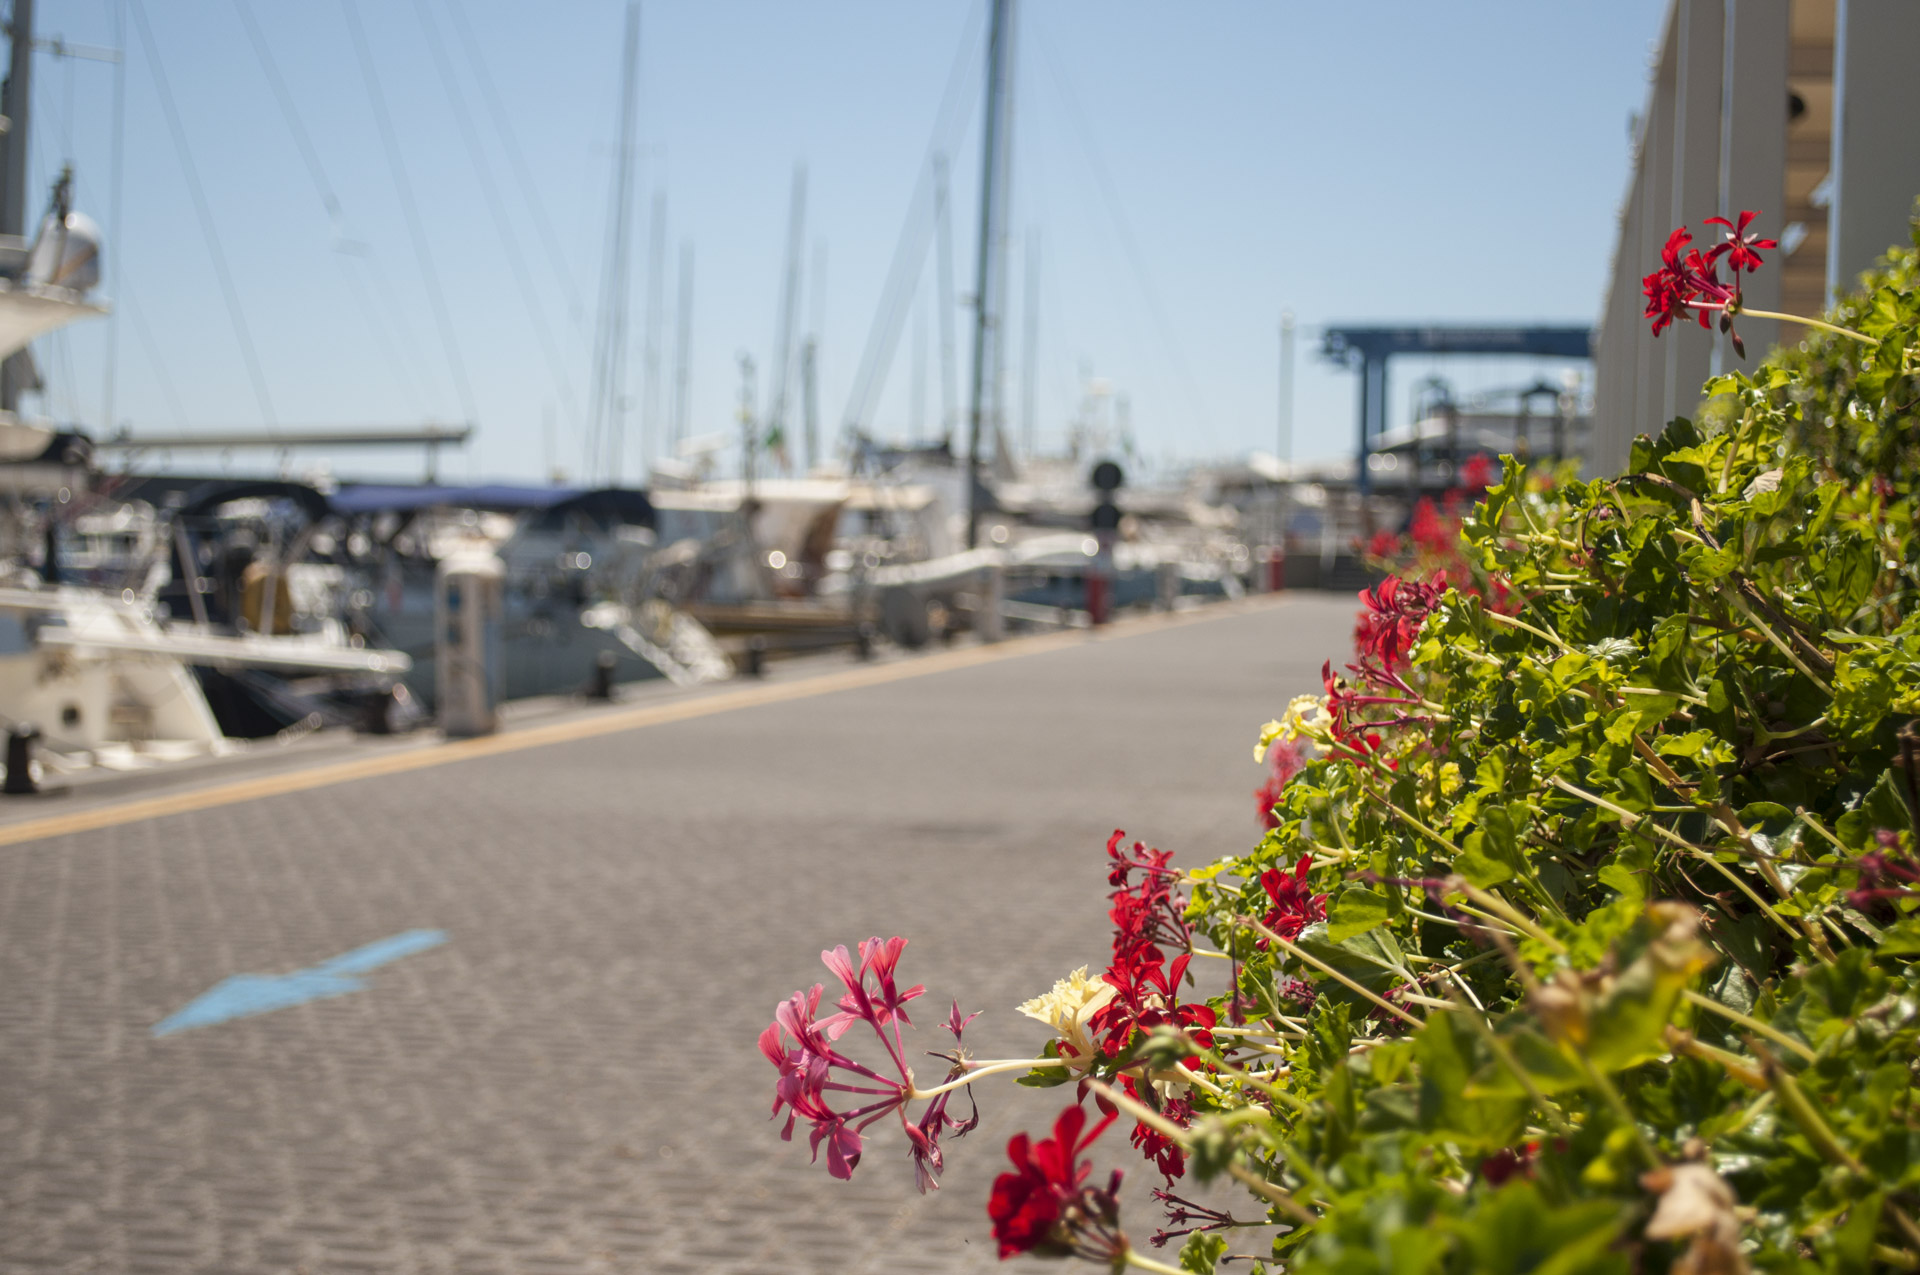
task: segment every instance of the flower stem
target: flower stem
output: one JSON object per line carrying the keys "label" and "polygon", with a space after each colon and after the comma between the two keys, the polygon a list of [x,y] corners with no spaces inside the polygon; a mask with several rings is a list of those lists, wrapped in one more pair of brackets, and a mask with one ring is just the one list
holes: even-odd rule
{"label": "flower stem", "polygon": [[1747,1015],[1690,989],[1685,989],[1682,993],[1685,999],[1696,1006],[1717,1014],[1793,1052],[1809,1063],[1817,1061],[1816,1053],[1806,1045]]}
{"label": "flower stem", "polygon": [[928,1099],[965,1086],[986,1075],[1015,1070],[1054,1066],[1066,1067],[1068,1060],[1057,1058],[997,1060],[977,1065],[965,1075],[930,1089],[912,1088],[909,1095],[910,1100]]}
{"label": "flower stem", "polygon": [[1163,1275],[1189,1275],[1181,1269],[1142,1255],[1139,1251],[1129,1246],[1125,1253],[1125,1264],[1146,1271],[1163,1273]]}
{"label": "flower stem", "polygon": [[1847,337],[1871,346],[1878,346],[1878,340],[1857,331],[1823,321],[1790,314],[1743,307],[1739,313],[1757,318],[1767,318],[1809,326]]}
{"label": "flower stem", "polygon": [[1307,954],[1290,941],[1250,917],[1239,917],[1238,921],[1251,928],[1290,955],[1332,977],[1377,1006],[1417,1028],[1424,1026],[1423,1020],[1381,997],[1353,979],[1331,966]]}

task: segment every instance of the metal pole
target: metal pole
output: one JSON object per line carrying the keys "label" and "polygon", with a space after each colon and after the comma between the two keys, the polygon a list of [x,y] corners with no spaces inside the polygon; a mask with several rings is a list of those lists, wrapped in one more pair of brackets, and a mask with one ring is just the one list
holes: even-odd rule
{"label": "metal pole", "polygon": [[1293,426],[1293,383],[1295,318],[1291,310],[1283,310],[1280,320],[1280,360],[1278,456],[1283,463],[1290,463]]}
{"label": "metal pole", "polygon": [[639,460],[641,482],[647,480],[663,434],[661,416],[665,406],[665,388],[663,380],[664,265],[667,198],[664,188],[658,188],[652,201],[648,269],[646,324],[644,351],[644,383]]}
{"label": "metal pole", "polygon": [[[117,251],[124,240],[121,230],[122,196],[124,185],[125,89],[126,74],[125,39],[126,0],[117,0],[113,5],[115,48],[123,51],[114,63],[113,122],[111,141],[112,170],[106,249],[114,275],[115,295],[125,296],[125,276]],[[103,406],[100,427],[109,434],[116,430],[117,390],[117,329],[119,306],[107,318],[103,367]]]}
{"label": "metal pole", "polygon": [[923,296],[914,309],[914,345],[911,369],[910,420],[909,437],[911,443],[918,445],[925,437],[927,376],[927,340],[926,307]]}
{"label": "metal pole", "polygon": [[769,438],[779,437],[783,460],[788,454],[785,443],[790,391],[790,372],[795,359],[794,348],[800,285],[800,255],[803,243],[807,182],[807,168],[796,164],[791,192],[789,230],[784,278],[770,376],[770,403],[766,419]]}
{"label": "metal pole", "polygon": [[1025,342],[1022,370],[1023,416],[1022,427],[1024,456],[1030,463],[1036,453],[1039,325],[1039,265],[1041,249],[1040,232],[1035,228],[1029,232],[1026,255]]}
{"label": "metal pole", "polygon": [[[1004,134],[1011,0],[993,0],[988,50],[988,83],[986,125],[983,138],[982,188],[975,298],[975,326],[969,415],[967,548],[977,548],[982,478],[982,435],[990,400],[997,400],[997,387],[989,384],[989,366],[998,344],[997,258],[999,254],[999,217],[1004,201],[1001,160],[1005,144]],[[999,368],[995,365],[990,372],[997,379]]]}
{"label": "metal pole", "polygon": [[1356,461],[1357,465],[1356,482],[1363,499],[1370,490],[1370,482],[1367,465],[1370,449],[1369,428],[1371,413],[1370,393],[1372,388],[1373,372],[1372,360],[1363,356],[1359,379],[1358,433]]}
{"label": "metal pole", "polygon": [[755,387],[755,364],[750,354],[743,352],[739,356],[741,379],[739,418],[742,434],[742,452],[741,471],[743,486],[743,505],[752,498],[753,489],[757,432],[754,411]]}
{"label": "metal pole", "polygon": [[817,365],[815,339],[809,336],[803,343],[800,356],[802,381],[805,465],[803,476],[810,474],[818,462],[817,444],[818,426]]}
{"label": "metal pole", "polygon": [[[33,0],[13,0],[11,21],[7,29],[11,45],[9,71],[4,87],[0,87],[0,112],[10,124],[5,138],[5,159],[0,168],[0,235],[24,236],[26,218],[33,31]],[[0,372],[0,411],[17,411],[26,360],[9,356]]]}
{"label": "metal pole", "polygon": [[933,157],[935,188],[936,243],[938,278],[938,335],[940,344],[942,405],[941,432],[943,442],[951,446],[958,416],[957,363],[954,314],[956,306],[953,278],[953,255],[947,158],[943,152]]}
{"label": "metal pole", "polygon": [[0,234],[24,236],[27,200],[27,163],[29,146],[33,28],[33,0],[13,0],[11,20],[7,29],[11,46],[8,78],[0,92],[0,111],[9,122],[5,146],[5,163],[0,168]]}
{"label": "metal pole", "polygon": [[691,352],[691,332],[693,305],[694,267],[694,244],[686,240],[681,247],[679,274],[679,296],[676,353],[677,364],[672,422],[672,438],[675,454],[686,437],[690,404]]}

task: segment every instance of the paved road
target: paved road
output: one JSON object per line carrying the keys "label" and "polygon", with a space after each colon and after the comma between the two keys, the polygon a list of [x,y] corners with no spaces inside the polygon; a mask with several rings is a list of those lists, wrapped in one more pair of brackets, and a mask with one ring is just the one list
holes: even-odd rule
{"label": "paved road", "polygon": [[[872,934],[910,936],[905,973],[985,1014],[968,1037],[987,1055],[1035,1047],[1011,1006],[1106,951],[1101,846],[1117,826],[1197,860],[1251,842],[1254,729],[1348,643],[1351,601],[1293,596],[1276,604],[873,685],[0,847],[0,1271],[173,1272],[943,1272],[994,1268],[983,1203],[1009,1134],[1051,1118],[1055,1096],[984,1083],[986,1122],[950,1154],[946,1190],[920,1198],[896,1135],[879,1139],[851,1184],[836,1183],[766,1121],[771,1072],[752,1045],[777,998],[822,976],[817,950]],[[292,972],[385,936],[422,928],[446,930],[450,941],[382,968],[356,993],[156,1038],[152,1026],[231,974]]]}

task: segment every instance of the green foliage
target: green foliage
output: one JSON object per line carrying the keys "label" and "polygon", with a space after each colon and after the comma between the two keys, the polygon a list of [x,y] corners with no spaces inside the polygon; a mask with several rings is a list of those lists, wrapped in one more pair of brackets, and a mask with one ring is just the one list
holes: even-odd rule
{"label": "green foliage", "polygon": [[[1681,418],[1635,445],[1627,474],[1594,482],[1535,474],[1513,460],[1462,529],[1477,577],[1508,585],[1507,615],[1453,591],[1426,620],[1404,680],[1423,707],[1394,727],[1370,721],[1386,742],[1373,756],[1338,747],[1286,787],[1275,828],[1254,851],[1192,874],[1188,918],[1236,963],[1238,998],[1213,1001],[1222,1023],[1268,1033],[1259,1052],[1222,1035],[1212,1091],[1196,1085],[1191,1145],[1198,1177],[1236,1169],[1267,1184],[1275,1261],[1291,1272],[1859,1271],[1920,1266],[1920,896],[1908,890],[1920,796],[1920,561],[1920,251],[1901,251],[1833,316],[1880,344],[1820,335],[1754,370],[1713,381],[1703,426]],[[1252,929],[1269,908],[1258,875],[1308,856],[1328,913],[1286,945]],[[1194,1236],[1182,1268],[1209,1271],[1219,1251]],[[1295,978],[1314,986],[1311,1009],[1284,994]]]}
{"label": "green foliage", "polygon": [[1227,1244],[1224,1238],[1211,1233],[1195,1232],[1179,1252],[1180,1269],[1198,1275],[1214,1275],[1218,1259],[1226,1252]]}

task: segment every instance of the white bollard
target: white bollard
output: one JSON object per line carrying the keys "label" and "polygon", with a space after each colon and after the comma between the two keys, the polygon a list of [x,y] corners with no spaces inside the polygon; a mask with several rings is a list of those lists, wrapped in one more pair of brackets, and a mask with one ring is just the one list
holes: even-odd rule
{"label": "white bollard", "polygon": [[979,587],[979,600],[974,622],[975,629],[982,642],[999,642],[1005,637],[1005,620],[1002,608],[1005,592],[1005,571],[1003,565],[993,564],[982,569]]}
{"label": "white bollard", "polygon": [[492,733],[498,727],[498,708],[505,664],[501,627],[504,565],[493,553],[454,554],[440,562],[436,575],[435,611],[436,629],[436,672],[435,693],[438,723],[449,737],[468,737]]}
{"label": "white bollard", "polygon": [[1175,610],[1180,591],[1181,579],[1179,564],[1174,562],[1160,562],[1155,569],[1156,604],[1158,611],[1169,612]]}

